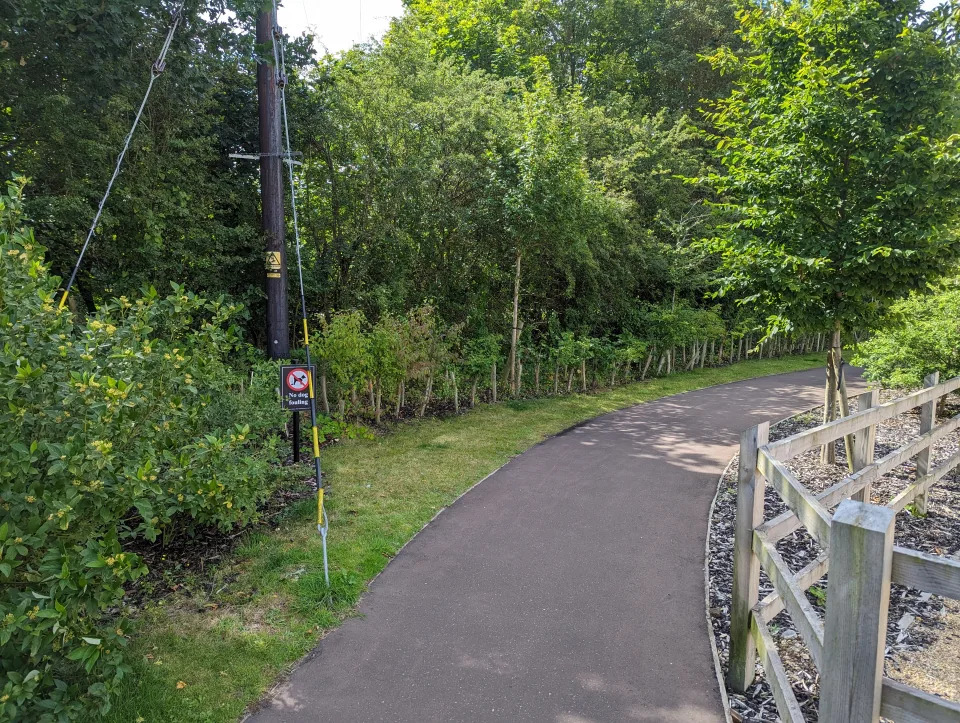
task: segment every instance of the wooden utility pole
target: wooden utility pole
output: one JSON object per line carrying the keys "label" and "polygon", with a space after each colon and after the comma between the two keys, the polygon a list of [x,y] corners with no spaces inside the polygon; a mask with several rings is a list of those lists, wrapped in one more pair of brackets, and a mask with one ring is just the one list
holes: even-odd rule
{"label": "wooden utility pole", "polygon": [[272,46],[277,20],[271,4],[265,3],[258,17],[256,29],[256,43],[261,52],[257,70],[257,84],[259,111],[260,173],[262,208],[262,226],[266,243],[267,347],[271,359],[285,359],[289,357],[290,348],[287,291],[287,273],[281,151],[281,127],[278,80],[279,69],[274,67],[264,49]]}

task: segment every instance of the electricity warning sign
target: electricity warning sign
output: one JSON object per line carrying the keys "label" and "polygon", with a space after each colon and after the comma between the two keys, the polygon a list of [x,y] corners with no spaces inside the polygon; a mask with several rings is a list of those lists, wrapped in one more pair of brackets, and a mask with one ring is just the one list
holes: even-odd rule
{"label": "electricity warning sign", "polygon": [[268,278],[281,278],[282,260],[280,251],[266,251],[266,261],[265,266]]}
{"label": "electricity warning sign", "polygon": [[297,411],[310,409],[310,381],[315,369],[312,365],[309,369],[306,365],[281,365],[281,394],[283,408]]}

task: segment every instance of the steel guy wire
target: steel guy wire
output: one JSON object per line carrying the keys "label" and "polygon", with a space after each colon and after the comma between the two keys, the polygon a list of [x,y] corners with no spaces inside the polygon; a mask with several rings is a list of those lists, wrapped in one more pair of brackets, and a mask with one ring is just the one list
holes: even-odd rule
{"label": "steel guy wire", "polygon": [[172,13],[170,26],[158,56],[151,68],[150,78],[143,98],[116,162],[114,170],[98,208],[61,299],[59,307],[64,308],[86,252],[92,240],[113,186],[121,170],[126,155],[142,116],[156,80],[166,67],[166,56],[170,48],[175,32],[181,21],[185,0],[181,0]]}

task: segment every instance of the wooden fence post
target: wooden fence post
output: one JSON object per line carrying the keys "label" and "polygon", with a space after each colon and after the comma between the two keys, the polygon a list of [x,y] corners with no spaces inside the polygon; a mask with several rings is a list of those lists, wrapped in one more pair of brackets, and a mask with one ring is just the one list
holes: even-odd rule
{"label": "wooden fence post", "polygon": [[730,654],[727,681],[732,691],[743,692],[751,685],[755,677],[756,661],[756,647],[750,631],[751,609],[758,603],[760,563],[752,549],[753,531],[763,520],[765,480],[757,471],[758,448],[766,444],[769,437],[769,422],[764,422],[745,431],[741,434],[736,515],[735,521],[733,586],[731,604]]}
{"label": "wooden fence post", "polygon": [[[934,399],[920,407],[920,425],[919,434],[924,434],[932,430],[936,423],[936,417],[937,399]],[[931,446],[917,454],[916,469],[916,476],[917,480],[928,474],[930,470]],[[922,493],[915,501],[917,511],[922,515],[927,514],[928,498],[929,491]],[[939,372],[934,372],[924,377],[924,388],[935,387],[939,382]]]}
{"label": "wooden fence post", "polygon": [[892,509],[846,499],[838,508],[831,525],[829,553],[829,578],[827,597],[819,710],[819,720],[825,723],[875,723],[879,718],[883,667],[890,589],[895,513]]}
{"label": "wooden fence post", "polygon": [[[875,453],[876,425],[875,424],[856,432],[853,448],[853,470],[857,471],[874,463]],[[879,405],[879,390],[871,390],[857,396],[859,413]],[[854,500],[870,503],[872,486],[869,482],[863,489],[852,496]]]}

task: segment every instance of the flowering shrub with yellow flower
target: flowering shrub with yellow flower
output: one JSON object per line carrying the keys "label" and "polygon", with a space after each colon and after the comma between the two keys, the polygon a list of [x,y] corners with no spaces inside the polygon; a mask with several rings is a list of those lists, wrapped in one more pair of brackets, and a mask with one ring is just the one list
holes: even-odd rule
{"label": "flowering shrub with yellow flower", "polygon": [[185,534],[196,525],[216,525],[226,529],[251,521],[277,482],[275,430],[283,425],[271,366],[248,361],[256,355],[243,344],[233,320],[242,310],[226,302],[204,300],[177,287],[165,298],[148,288],[140,299],[112,299],[82,321],[57,305],[59,279],[51,277],[31,231],[18,225],[22,184],[8,184],[7,195],[0,195],[0,720],[65,720],[108,709],[112,690],[129,670],[123,659],[131,625],[124,615],[124,587],[147,571],[139,558],[127,550],[135,539]]}

